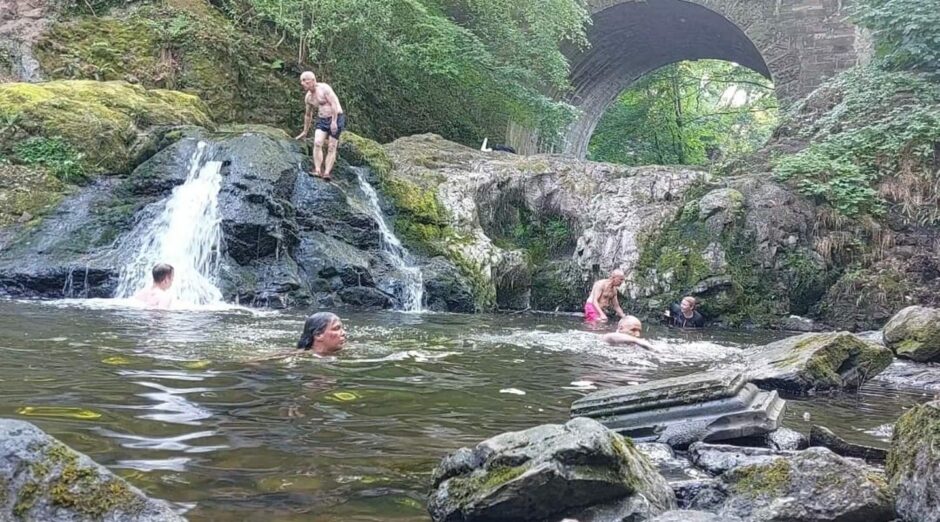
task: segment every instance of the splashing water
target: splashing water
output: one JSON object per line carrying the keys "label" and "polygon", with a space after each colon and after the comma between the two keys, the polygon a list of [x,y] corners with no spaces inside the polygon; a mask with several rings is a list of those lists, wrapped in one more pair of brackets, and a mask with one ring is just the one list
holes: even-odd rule
{"label": "splashing water", "polygon": [[218,196],[221,185],[221,161],[207,161],[207,144],[201,141],[191,160],[188,176],[184,183],[174,188],[171,194],[164,202],[163,211],[153,221],[143,220],[134,229],[131,237],[140,238],[138,253],[134,260],[124,268],[115,296],[121,298],[131,297],[136,291],[152,284],[151,273],[153,265],[159,262],[170,263],[174,268],[174,282],[169,290],[179,305],[205,305],[222,302],[222,295],[215,283],[218,270],[221,241],[221,216],[218,205]]}
{"label": "splashing water", "polygon": [[[392,284],[391,292],[399,297],[403,309],[407,311],[418,311],[422,310],[423,290],[423,279],[420,269],[410,262],[408,253],[388,225],[380,208],[377,194],[371,184],[365,179],[365,168],[354,168],[360,186],[367,199],[369,212],[379,225],[381,236],[381,247],[388,255],[397,271],[401,274],[402,278],[399,285]],[[399,286],[400,292],[394,292],[394,286]]]}

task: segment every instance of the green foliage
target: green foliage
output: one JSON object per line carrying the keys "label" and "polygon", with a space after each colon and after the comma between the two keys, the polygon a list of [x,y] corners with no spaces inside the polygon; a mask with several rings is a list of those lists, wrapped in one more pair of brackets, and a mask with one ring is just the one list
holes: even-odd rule
{"label": "green foliage", "polygon": [[934,2],[919,0],[861,0],[857,6],[857,18],[860,24],[871,30],[876,43],[879,56],[887,67],[896,70],[916,70],[934,73],[940,72],[940,7]]}
{"label": "green foliage", "polygon": [[701,165],[718,158],[748,154],[765,143],[776,121],[776,102],[771,83],[755,72],[728,62],[706,60],[673,64],[648,74],[622,93],[600,121],[589,144],[589,157],[594,160],[634,165],[655,164],[678,164]]}
{"label": "green foliage", "polygon": [[253,22],[274,25],[276,31],[299,43],[299,54],[312,61],[312,68],[321,80],[334,85],[354,127],[361,132],[383,141],[414,133],[433,132],[455,141],[476,145],[484,137],[501,138],[510,119],[534,128],[553,126],[556,132],[560,122],[571,115],[570,108],[544,95],[549,89],[564,90],[567,85],[567,63],[559,48],[562,42],[584,43],[583,27],[589,18],[580,0],[513,0],[229,0],[228,10],[255,17]]}
{"label": "green foliage", "polygon": [[[914,73],[889,72],[873,67],[848,70],[824,87],[828,95],[838,101],[820,117],[809,105],[797,106],[787,118],[803,129],[801,136],[811,144],[798,154],[777,158],[774,171],[779,179],[792,182],[803,194],[829,204],[845,216],[881,215],[893,205],[899,208],[907,219],[925,224],[940,220],[936,211],[938,174],[935,148],[940,140],[940,85]],[[907,176],[903,183],[885,184],[887,178],[898,179]],[[914,199],[923,202],[919,205],[909,205]]]}
{"label": "green foliage", "polygon": [[32,137],[17,144],[13,150],[15,160],[25,165],[34,166],[44,166],[61,181],[74,182],[81,180],[86,176],[81,162],[83,155],[74,150],[69,144],[60,138]]}

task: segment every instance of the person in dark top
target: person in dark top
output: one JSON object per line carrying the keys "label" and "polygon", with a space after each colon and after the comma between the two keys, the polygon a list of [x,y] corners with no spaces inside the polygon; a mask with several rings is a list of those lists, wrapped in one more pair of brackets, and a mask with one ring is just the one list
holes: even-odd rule
{"label": "person in dark top", "polygon": [[686,296],[678,303],[673,303],[670,308],[664,312],[666,318],[669,325],[682,328],[701,328],[705,326],[705,319],[696,309],[697,303],[694,297]]}

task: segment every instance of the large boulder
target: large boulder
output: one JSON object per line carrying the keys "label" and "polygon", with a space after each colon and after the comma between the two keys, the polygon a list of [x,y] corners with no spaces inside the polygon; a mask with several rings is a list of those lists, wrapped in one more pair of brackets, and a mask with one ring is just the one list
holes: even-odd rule
{"label": "large boulder", "polygon": [[571,408],[571,416],[595,418],[609,428],[638,440],[664,443],[674,447],[683,448],[696,441],[717,441],[765,434],[778,428],[780,418],[785,408],[785,401],[781,400],[775,391],[765,392],[748,383],[740,371],[730,369],[648,382],[639,385],[620,387],[595,392],[575,401]]}
{"label": "large boulder", "polygon": [[911,306],[899,311],[883,328],[885,342],[898,356],[920,362],[940,361],[940,309],[917,306]]}
{"label": "large boulder", "polygon": [[896,423],[886,464],[886,472],[889,482],[897,497],[896,505],[898,513],[905,521],[916,522],[940,522],[940,400],[925,404],[916,406],[902,416]]}
{"label": "large boulder", "polygon": [[[543,520],[568,515],[575,518],[596,519],[599,512],[616,512],[622,519],[634,514],[648,517],[676,507],[675,496],[665,480],[631,442],[590,419],[579,418],[562,425],[544,425],[522,431],[505,433],[482,442],[472,449],[463,447],[445,458],[434,471],[428,509],[434,521]],[[580,514],[590,510],[586,517]]]}
{"label": "large boulder", "polygon": [[0,520],[43,520],[69,522],[73,521],[104,520],[111,522],[165,522],[184,521],[164,502],[148,498],[143,492],[94,462],[88,457],[73,450],[29,423],[17,420],[0,419]]}
{"label": "large boulder", "polygon": [[887,484],[880,474],[873,469],[841,457],[824,448],[811,448],[785,458],[777,458],[761,463],[738,466],[724,473],[721,478],[727,485],[730,496],[718,513],[720,517],[735,517],[754,522],[828,521],[851,522],[887,522],[895,519],[893,499]]}
{"label": "large boulder", "polygon": [[848,332],[833,333],[810,333],[784,339],[750,351],[745,357],[749,380],[762,388],[779,390],[794,393],[850,388],[857,388],[883,370],[891,363],[893,356],[889,349],[865,341]]}
{"label": "large boulder", "polygon": [[174,91],[155,89],[151,90],[124,82],[68,81],[57,81],[36,84],[18,83],[0,84],[0,120],[12,123],[0,133],[0,152],[14,151],[13,158],[17,160],[17,146],[27,138],[42,139],[60,138],[76,152],[75,160],[79,161],[86,173],[115,173],[126,172],[155,151],[157,137],[149,131],[156,127],[185,124],[207,126],[213,125],[206,107],[196,96]]}

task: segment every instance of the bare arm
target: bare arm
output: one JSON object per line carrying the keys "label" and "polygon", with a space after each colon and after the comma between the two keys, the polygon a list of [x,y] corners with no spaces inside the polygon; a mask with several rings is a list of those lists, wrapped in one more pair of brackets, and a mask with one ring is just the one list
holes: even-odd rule
{"label": "bare arm", "polygon": [[603,340],[609,344],[614,345],[632,343],[647,349],[652,349],[652,345],[647,341],[641,338],[635,337],[631,335],[622,333],[610,333],[603,336]]}
{"label": "bare arm", "polygon": [[328,90],[326,94],[328,102],[333,109],[332,113],[331,130],[334,134],[337,131],[338,117],[343,111],[337,96],[331,87],[328,86]]}
{"label": "bare arm", "polygon": [[622,309],[619,300],[620,297],[619,290],[615,289],[614,290],[613,302],[615,311],[619,318],[625,317],[625,314]]}
{"label": "bare arm", "polygon": [[308,99],[309,93],[304,97],[305,112],[304,121],[304,125],[302,133],[298,135],[295,139],[301,139],[307,136],[312,122],[313,111],[309,102],[308,104]]}

